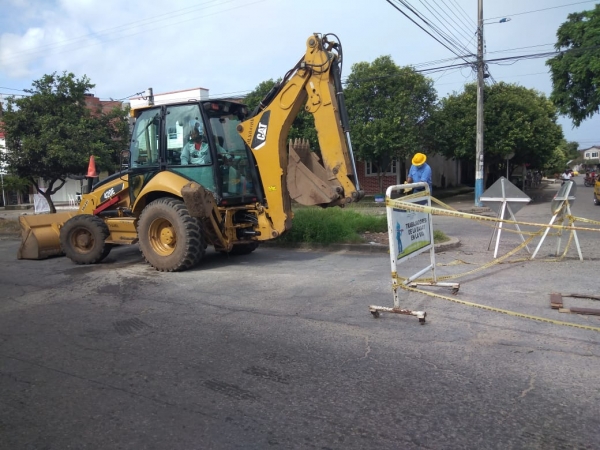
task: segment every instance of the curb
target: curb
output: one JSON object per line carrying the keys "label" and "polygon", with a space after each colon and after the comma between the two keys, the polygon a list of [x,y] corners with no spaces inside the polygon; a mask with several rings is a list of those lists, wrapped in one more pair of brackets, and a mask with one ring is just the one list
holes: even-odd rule
{"label": "curb", "polygon": [[[262,242],[259,247],[270,248],[277,248],[301,250],[326,251],[334,252],[335,251],[344,251],[362,253],[384,253],[389,254],[389,247],[382,244],[333,244],[326,246],[322,246],[313,244],[287,245],[283,245],[272,242]],[[448,241],[443,242],[434,245],[435,251],[440,252],[459,247],[462,244],[458,238],[450,237]]]}

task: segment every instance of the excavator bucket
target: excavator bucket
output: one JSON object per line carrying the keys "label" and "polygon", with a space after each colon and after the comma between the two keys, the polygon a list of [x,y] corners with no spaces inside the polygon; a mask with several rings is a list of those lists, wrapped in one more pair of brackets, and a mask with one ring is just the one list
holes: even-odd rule
{"label": "excavator bucket", "polygon": [[327,171],[320,162],[320,158],[315,153],[310,151],[309,140],[297,139],[289,144],[289,149],[287,183],[287,187],[291,198],[295,201],[303,205],[316,205],[331,206],[336,205],[339,198],[338,191],[341,188],[335,176]]}
{"label": "excavator bucket", "polygon": [[44,259],[53,256],[62,254],[60,242],[60,229],[66,221],[77,214],[77,211],[50,214],[34,215],[23,215],[19,217],[19,221],[21,228],[21,235],[22,241],[17,256],[18,259]]}

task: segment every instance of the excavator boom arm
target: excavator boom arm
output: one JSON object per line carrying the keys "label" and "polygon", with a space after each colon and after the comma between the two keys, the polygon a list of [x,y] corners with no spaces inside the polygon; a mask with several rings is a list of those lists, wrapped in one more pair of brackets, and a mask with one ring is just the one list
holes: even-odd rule
{"label": "excavator boom arm", "polygon": [[[238,131],[252,151],[258,166],[266,200],[265,211],[272,229],[260,239],[274,238],[291,227],[292,212],[291,205],[292,199],[304,205],[339,206],[358,200],[363,196],[358,184],[348,130],[348,122],[341,86],[339,43],[328,41],[326,36],[315,34],[307,39],[305,55],[261,104],[261,110],[251,118],[239,125]],[[312,152],[307,141],[297,140],[288,144],[287,137],[291,126],[301,108],[312,114],[317,132],[322,159]]]}

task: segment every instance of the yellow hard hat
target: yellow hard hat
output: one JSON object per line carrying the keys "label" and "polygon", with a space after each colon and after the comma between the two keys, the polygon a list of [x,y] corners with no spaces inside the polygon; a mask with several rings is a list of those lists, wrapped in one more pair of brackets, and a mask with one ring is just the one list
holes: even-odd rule
{"label": "yellow hard hat", "polygon": [[412,160],[412,164],[416,166],[420,166],[426,162],[426,155],[422,153],[417,153],[413,156]]}

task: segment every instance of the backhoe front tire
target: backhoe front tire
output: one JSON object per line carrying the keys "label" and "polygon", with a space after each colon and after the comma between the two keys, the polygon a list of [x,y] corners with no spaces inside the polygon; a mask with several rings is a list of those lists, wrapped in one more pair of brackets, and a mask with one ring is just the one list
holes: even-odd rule
{"label": "backhoe front tire", "polygon": [[65,223],[60,232],[60,242],[62,250],[71,260],[77,264],[94,264],[103,260],[109,253],[112,245],[105,242],[109,235],[109,230],[105,222],[99,217],[87,214],[83,214],[74,216]]}
{"label": "backhoe front tire", "polygon": [[196,265],[204,256],[205,248],[200,222],[197,218],[190,216],[189,212],[183,201],[171,198],[162,198],[152,202],[145,207],[138,222],[138,235],[140,249],[146,261],[157,270],[170,272],[187,270]]}

